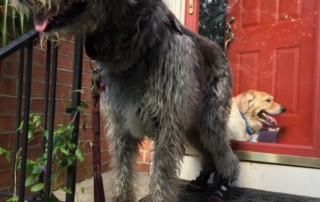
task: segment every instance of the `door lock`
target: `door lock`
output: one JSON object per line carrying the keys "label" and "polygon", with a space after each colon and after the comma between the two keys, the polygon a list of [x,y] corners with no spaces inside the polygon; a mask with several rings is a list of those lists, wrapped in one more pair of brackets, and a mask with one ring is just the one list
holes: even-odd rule
{"label": "door lock", "polygon": [[188,11],[189,15],[192,15],[194,11],[194,0],[188,0]]}

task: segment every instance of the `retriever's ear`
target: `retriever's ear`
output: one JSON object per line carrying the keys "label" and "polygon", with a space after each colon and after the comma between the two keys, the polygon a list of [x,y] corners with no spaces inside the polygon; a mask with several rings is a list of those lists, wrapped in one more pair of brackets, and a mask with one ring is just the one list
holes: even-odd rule
{"label": "retriever's ear", "polygon": [[251,91],[247,91],[243,93],[242,94],[239,99],[238,107],[239,109],[242,113],[246,113],[248,110],[254,106],[254,101],[255,99],[254,92],[250,90]]}

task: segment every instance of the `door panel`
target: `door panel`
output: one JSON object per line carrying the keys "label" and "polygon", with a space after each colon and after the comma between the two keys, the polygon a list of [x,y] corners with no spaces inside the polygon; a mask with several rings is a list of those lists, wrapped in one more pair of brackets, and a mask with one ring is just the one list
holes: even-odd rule
{"label": "door panel", "polygon": [[277,118],[278,122],[281,127],[281,131],[278,137],[278,143],[301,145],[310,145],[312,138],[311,130],[312,126],[312,116],[313,112],[312,108],[314,93],[315,54],[316,26],[316,0],[281,0],[277,1],[273,0],[241,0],[229,2],[234,5],[230,9],[228,15],[235,17],[236,21],[234,24],[235,41],[230,46],[229,54],[231,62],[231,66],[235,75],[234,80],[234,90],[236,94],[249,89],[254,89],[268,92],[274,96],[276,101],[283,104],[288,108],[287,112]]}
{"label": "door panel", "polygon": [[[237,148],[251,151],[316,157],[320,157],[319,130],[319,108],[316,102],[320,96],[318,79],[320,79],[319,52],[319,1],[315,0],[228,0],[227,19],[232,16],[235,20],[231,27],[235,37],[228,51],[233,73],[234,89],[235,95],[249,89],[265,91],[273,95],[276,101],[286,106],[288,110],[280,116],[276,117],[281,129],[278,135],[277,144],[261,143],[239,143],[235,144]],[[191,15],[186,12],[186,25],[195,31],[198,31],[197,19],[199,19],[199,10],[197,10]],[[211,4],[217,0],[193,0],[198,9],[201,3]]]}

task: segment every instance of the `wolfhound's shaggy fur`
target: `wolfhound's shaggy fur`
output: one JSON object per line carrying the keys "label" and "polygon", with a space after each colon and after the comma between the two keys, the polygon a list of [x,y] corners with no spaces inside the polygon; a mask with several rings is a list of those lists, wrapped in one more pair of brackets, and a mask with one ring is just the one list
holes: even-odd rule
{"label": "wolfhound's shaggy fur", "polygon": [[134,193],[133,179],[138,148],[144,136],[151,138],[154,142],[154,150],[150,186],[150,194],[146,200],[151,201],[164,202],[177,201],[177,177],[180,169],[180,162],[184,153],[183,144],[187,141],[199,151],[204,171],[213,169],[214,163],[219,175],[227,181],[232,181],[237,177],[238,169],[238,160],[230,148],[226,133],[226,122],[229,113],[231,94],[231,75],[228,62],[222,50],[213,42],[188,30],[177,21],[162,0],[11,0],[22,11],[36,12],[35,23],[45,36],[57,34],[61,36],[69,36],[80,34],[86,37],[86,53],[99,64],[106,81],[107,90],[104,94],[104,108],[108,118],[108,136],[111,141],[110,149],[112,156],[112,164],[115,171],[114,182],[113,201],[124,202],[137,200]]}

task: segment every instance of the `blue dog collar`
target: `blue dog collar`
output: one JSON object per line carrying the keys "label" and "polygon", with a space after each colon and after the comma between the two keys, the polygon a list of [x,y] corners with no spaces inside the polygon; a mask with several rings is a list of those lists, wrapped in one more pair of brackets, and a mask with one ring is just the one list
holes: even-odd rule
{"label": "blue dog collar", "polygon": [[252,131],[250,126],[247,120],[241,111],[238,109],[239,112],[242,118],[245,122],[246,126],[246,131],[249,135],[253,135],[254,133],[254,131]]}

